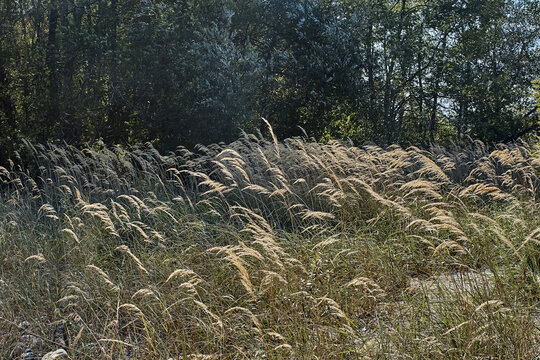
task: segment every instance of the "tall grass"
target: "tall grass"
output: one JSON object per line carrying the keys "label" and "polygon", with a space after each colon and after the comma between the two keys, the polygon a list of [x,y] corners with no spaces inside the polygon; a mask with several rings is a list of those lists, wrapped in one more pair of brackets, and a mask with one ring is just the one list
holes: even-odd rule
{"label": "tall grass", "polygon": [[538,148],[520,142],[491,148],[479,142],[428,149],[368,146],[356,147],[338,141],[325,144],[300,139],[270,140],[247,134],[230,145],[199,146],[194,153],[182,148],[163,156],[150,146],[78,149],[65,146],[27,144],[25,168],[14,163],[0,170],[0,358],[16,358],[29,347],[37,355],[62,347],[75,359],[153,358],[158,359],[209,359],[506,358],[533,359],[539,352],[540,190]]}

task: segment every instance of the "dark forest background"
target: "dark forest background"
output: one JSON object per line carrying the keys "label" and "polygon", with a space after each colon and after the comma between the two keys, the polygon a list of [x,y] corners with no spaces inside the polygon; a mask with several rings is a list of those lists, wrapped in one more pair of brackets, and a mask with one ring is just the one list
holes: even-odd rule
{"label": "dark forest background", "polygon": [[532,85],[540,73],[540,1],[474,0],[390,1],[374,0],[202,0],[194,1],[144,0],[0,0],[0,158],[16,149],[23,138],[33,142],[62,141],[78,146],[101,140],[108,145],[151,141],[161,150],[236,139],[240,130],[255,131],[262,127],[262,116],[272,124],[278,137],[302,135],[302,130],[317,139],[342,138],[359,142],[373,141],[383,145],[393,143],[423,145],[435,141],[457,140],[468,137],[490,142],[512,140],[539,127]]}

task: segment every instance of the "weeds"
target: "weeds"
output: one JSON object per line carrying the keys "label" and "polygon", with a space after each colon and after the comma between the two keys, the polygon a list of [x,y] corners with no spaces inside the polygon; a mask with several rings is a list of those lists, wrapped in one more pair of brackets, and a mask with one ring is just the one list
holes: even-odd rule
{"label": "weeds", "polygon": [[[24,168],[12,163],[11,168],[0,168],[0,358],[16,358],[29,346],[36,355],[62,346],[72,358],[278,359],[411,358],[534,358],[539,352],[540,228],[538,150],[525,144],[498,145],[494,150],[479,142],[448,148],[355,147],[332,141],[328,145],[291,138],[279,143],[271,131],[272,142],[249,134],[229,145],[199,146],[195,154],[183,148],[164,156],[148,146],[94,150],[26,144],[34,162]],[[54,339],[60,323],[65,331],[63,343]],[[29,345],[28,336],[41,340]]]}

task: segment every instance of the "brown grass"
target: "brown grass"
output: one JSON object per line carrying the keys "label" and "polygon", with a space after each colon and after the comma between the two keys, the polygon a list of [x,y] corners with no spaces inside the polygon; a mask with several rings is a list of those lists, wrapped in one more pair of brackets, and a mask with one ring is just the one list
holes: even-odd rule
{"label": "brown grass", "polygon": [[[0,170],[0,358],[17,358],[29,346],[37,356],[63,346],[72,358],[87,359],[212,359],[505,358],[531,359],[540,352],[538,293],[540,286],[539,147],[520,143],[497,145],[493,149],[477,141],[448,148],[434,146],[430,149],[367,146],[356,147],[333,141],[325,144],[291,138],[279,143],[270,127],[271,142],[248,134],[232,144],[201,146],[194,153],[182,148],[163,156],[149,146],[85,149],[27,144],[28,155],[35,160],[24,168],[14,163]],[[51,334],[56,333],[63,323],[66,338],[60,344]],[[446,280],[458,276],[485,279],[459,283]]]}

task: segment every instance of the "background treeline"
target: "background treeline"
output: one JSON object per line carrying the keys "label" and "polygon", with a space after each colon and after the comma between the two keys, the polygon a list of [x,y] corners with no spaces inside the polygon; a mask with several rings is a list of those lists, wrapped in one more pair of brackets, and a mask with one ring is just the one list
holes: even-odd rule
{"label": "background treeline", "polygon": [[540,73],[540,5],[539,1],[469,0],[332,0],[199,0],[195,1],[148,0],[4,0],[0,1],[0,150],[5,154],[23,138],[36,142],[63,140],[76,145],[102,138],[105,143],[153,141],[161,148],[233,140],[241,128],[251,131],[261,127],[261,115],[270,121],[279,137],[300,135],[299,125],[315,138],[348,138],[360,142],[425,144],[434,140],[453,139],[469,136],[487,141],[506,141],[539,127],[531,83]]}

